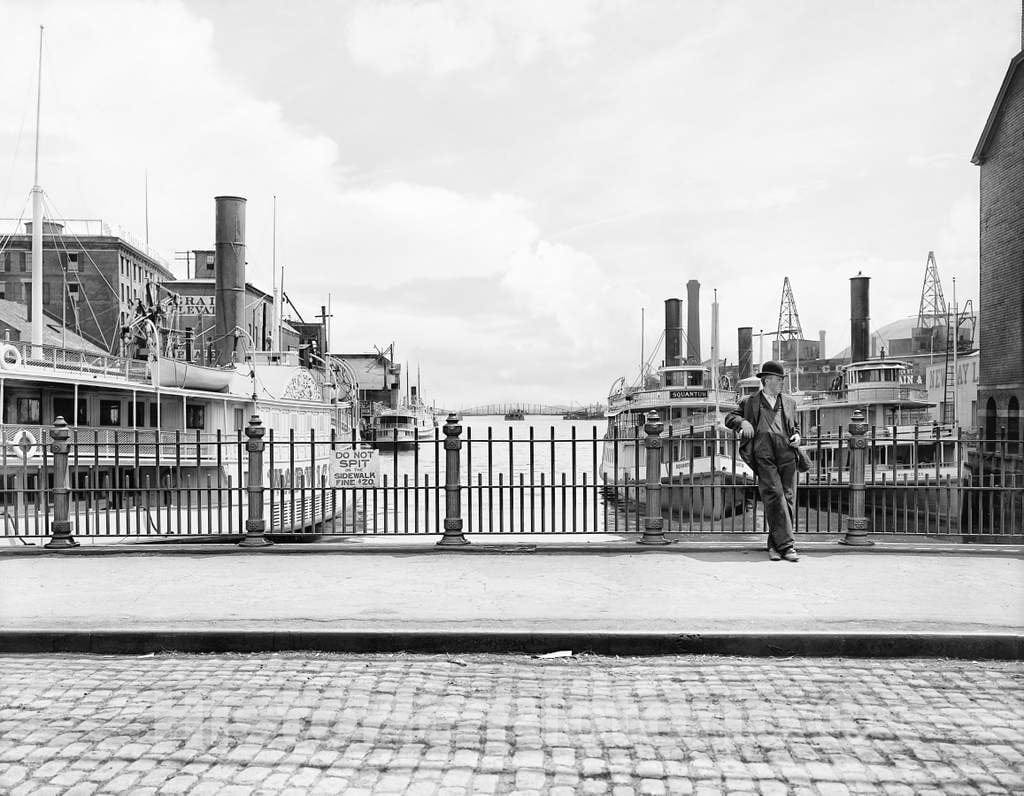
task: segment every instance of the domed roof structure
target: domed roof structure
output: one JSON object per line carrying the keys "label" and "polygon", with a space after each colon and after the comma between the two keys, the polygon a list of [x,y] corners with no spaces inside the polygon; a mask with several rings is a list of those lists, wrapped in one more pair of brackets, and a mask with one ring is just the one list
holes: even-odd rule
{"label": "domed roof structure", "polygon": [[[912,315],[891,322],[871,332],[871,339],[874,343],[874,348],[877,352],[883,345],[888,353],[891,349],[890,340],[909,339],[912,335],[913,329],[917,327],[918,315]],[[837,359],[849,359],[851,355],[851,350],[849,346],[833,357]],[[975,328],[981,328],[979,323]],[[978,345],[977,338],[974,345]]]}

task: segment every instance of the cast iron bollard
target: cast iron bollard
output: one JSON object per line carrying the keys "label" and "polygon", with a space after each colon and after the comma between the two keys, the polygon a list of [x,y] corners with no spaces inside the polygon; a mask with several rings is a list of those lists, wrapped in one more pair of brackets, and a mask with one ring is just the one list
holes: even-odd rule
{"label": "cast iron bollard", "polygon": [[245,547],[261,547],[274,544],[265,537],[265,521],[263,517],[264,501],[262,478],[264,444],[263,439],[265,431],[258,416],[254,414],[244,432],[247,438],[246,448],[248,455],[248,517],[245,524],[247,536],[237,545]]}
{"label": "cast iron bollard", "polygon": [[848,441],[850,461],[849,487],[850,491],[849,514],[847,518],[847,534],[839,543],[852,546],[869,546],[875,543],[868,539],[868,523],[865,513],[865,479],[867,439],[868,424],[862,411],[858,408],[854,412],[848,427],[849,436]]}
{"label": "cast iron bollard", "polygon": [[69,447],[69,433],[67,423],[60,415],[55,421],[51,436],[53,440],[50,449],[53,454],[53,504],[52,539],[44,545],[45,548],[56,549],[70,548],[80,546],[72,537],[69,515],[68,465]]}
{"label": "cast iron bollard", "polygon": [[660,545],[669,544],[669,540],[664,536],[660,497],[661,485],[660,477],[662,442],[660,435],[664,427],[657,412],[653,411],[647,414],[644,429],[645,433],[646,463],[645,491],[646,495],[646,512],[643,535],[636,543],[647,545]]}
{"label": "cast iron bollard", "polygon": [[456,414],[450,413],[443,428],[446,437],[444,443],[446,454],[446,511],[444,523],[444,533],[437,546],[462,546],[470,543],[462,534],[463,522],[461,515],[461,497],[459,484],[460,474],[460,453],[462,442],[459,436],[463,428],[458,423],[460,419]]}

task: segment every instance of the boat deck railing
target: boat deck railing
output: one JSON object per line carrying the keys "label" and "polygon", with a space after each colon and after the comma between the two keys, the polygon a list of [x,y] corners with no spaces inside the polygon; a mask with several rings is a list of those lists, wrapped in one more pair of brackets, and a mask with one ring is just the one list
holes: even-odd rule
{"label": "boat deck railing", "polygon": [[[238,435],[206,432],[80,426],[67,428],[74,453],[68,465],[88,465],[101,462],[105,464],[117,463],[128,467],[136,463],[149,465],[158,463],[169,466],[215,465],[219,462],[230,462],[239,460],[242,440]],[[0,464],[6,467],[35,466],[49,456],[53,427],[27,424],[2,424],[0,428],[3,444],[0,454]]]}
{"label": "boat deck railing", "polygon": [[8,341],[0,346],[10,346],[17,352],[20,365],[4,350],[5,358],[0,364],[7,371],[15,372],[21,367],[28,367],[35,371],[42,370],[60,374],[97,376],[149,384],[150,380],[148,366],[145,361],[48,345],[35,346],[25,341]]}
{"label": "boat deck railing", "polygon": [[890,386],[853,385],[847,389],[810,394],[800,406],[812,406],[817,407],[823,404],[840,402],[859,403],[878,403],[907,401],[928,402],[928,395],[927,388],[920,385],[901,384]]}

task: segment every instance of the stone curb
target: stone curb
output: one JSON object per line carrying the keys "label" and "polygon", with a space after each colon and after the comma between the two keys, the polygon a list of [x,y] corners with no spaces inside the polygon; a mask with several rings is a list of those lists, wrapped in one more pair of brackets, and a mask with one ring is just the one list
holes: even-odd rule
{"label": "stone curb", "polygon": [[[673,554],[735,552],[764,553],[764,541],[708,541],[674,540],[671,544],[659,546],[641,546],[632,538],[609,542],[577,540],[532,542],[527,539],[494,541],[470,538],[470,544],[459,547],[437,547],[439,535],[406,541],[360,540],[307,543],[280,542],[264,547],[241,548],[235,544],[244,537],[224,538],[185,542],[146,542],[136,541],[102,544],[85,543],[73,548],[47,549],[41,545],[14,547],[0,547],[0,559],[31,556],[136,556],[165,555],[340,554],[512,554]],[[799,546],[801,553],[857,555],[901,554],[1018,557],[1024,556],[1024,545],[976,545],[956,543],[880,542],[865,547],[841,545],[834,541],[804,541]]]}
{"label": "stone curb", "polygon": [[912,657],[1021,660],[1024,649],[1024,635],[1009,634],[899,633],[856,632],[836,633],[647,633],[424,631],[277,631],[212,629],[177,631],[153,628],[128,631],[0,631],[0,654],[144,654],[161,652],[200,653],[237,653],[307,651],[346,653],[505,653],[542,654],[560,650],[614,656],[642,656],[692,654],[767,657],[776,656],[880,658]]}

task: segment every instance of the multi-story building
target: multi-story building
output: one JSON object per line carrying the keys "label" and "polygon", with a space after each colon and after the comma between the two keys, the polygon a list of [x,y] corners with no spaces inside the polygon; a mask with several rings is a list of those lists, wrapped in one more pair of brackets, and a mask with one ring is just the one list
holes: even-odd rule
{"label": "multi-story building", "polygon": [[1021,415],[1024,402],[1024,55],[1023,51],[1011,60],[972,159],[980,168],[980,373],[978,402],[979,424],[985,439],[996,439],[1006,434],[1010,455],[1017,460],[1006,464],[1021,469],[1022,429]]}
{"label": "multi-story building", "polygon": [[[63,223],[43,221],[43,313],[107,352],[118,353],[120,348],[120,330],[136,303],[145,300],[146,284],[163,283],[174,278],[167,264],[140,242],[135,241],[125,234],[114,234],[109,226],[98,220],[76,220]],[[24,222],[5,241],[0,254],[0,298],[31,307],[32,275],[32,222]]]}

